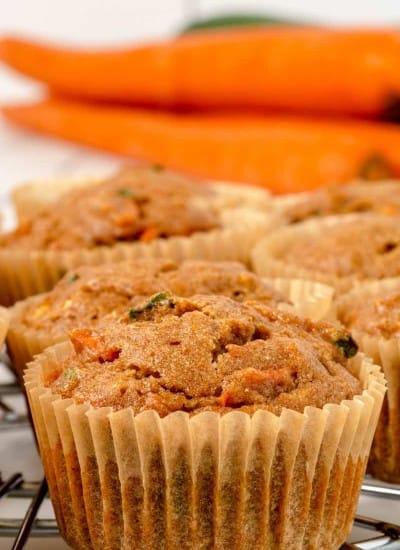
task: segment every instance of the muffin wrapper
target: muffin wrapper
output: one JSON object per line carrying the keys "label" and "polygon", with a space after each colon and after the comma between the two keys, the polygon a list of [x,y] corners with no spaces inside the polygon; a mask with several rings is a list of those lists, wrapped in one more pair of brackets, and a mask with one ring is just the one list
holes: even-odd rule
{"label": "muffin wrapper", "polygon": [[289,305],[283,303],[279,305],[279,309],[283,309],[295,314],[310,318],[314,321],[318,321],[331,315],[332,303],[334,292],[333,287],[318,282],[300,279],[270,278],[263,278],[263,280],[272,285],[289,299],[293,305]]}
{"label": "muffin wrapper", "polygon": [[134,416],[130,407],[114,412],[109,408],[96,409],[86,405],[75,405],[71,399],[62,399],[43,386],[43,376],[71,353],[71,344],[62,343],[47,350],[30,365],[24,377],[47,479],[61,533],[73,548],[153,548],[194,549],[337,548],[345,539],[350,529],[372,439],[385,391],[384,375],[370,360],[360,355],[353,360],[364,389],[361,395],[337,405],[328,404],[322,409],[307,407],[303,414],[284,409],[280,417],[260,409],[252,416],[236,411],[223,415],[213,412],[203,412],[191,417],[185,412],[175,412],[161,419],[153,410]]}
{"label": "muffin wrapper", "polygon": [[0,307],[0,349],[3,344],[9,327],[10,315],[9,311],[6,308]]}
{"label": "muffin wrapper", "polygon": [[292,208],[302,203],[306,199],[312,195],[312,193],[306,192],[302,192],[298,193],[294,193],[283,195],[273,196],[271,200],[272,208],[284,218],[287,223],[290,223],[290,219],[288,218],[287,211]]}
{"label": "muffin wrapper", "polygon": [[340,223],[342,224],[355,219],[358,219],[357,215],[349,214],[338,216],[328,216],[322,219],[306,221],[295,225],[283,227],[265,237],[256,244],[251,254],[251,262],[254,270],[259,276],[272,277],[299,278],[317,281],[332,286],[338,293],[347,291],[353,287],[359,285],[360,281],[356,275],[345,276],[341,277],[331,274],[320,272],[316,269],[308,269],[289,262],[284,258],[281,258],[281,254],[286,250],[287,246],[301,234],[316,238],[325,228]]}
{"label": "muffin wrapper", "polygon": [[65,272],[80,265],[94,265],[127,259],[140,258],[170,258],[178,263],[186,259],[231,260],[248,261],[251,249],[257,240],[273,227],[279,224],[279,218],[255,210],[235,208],[221,211],[222,228],[204,232],[199,232],[187,237],[180,236],[154,240],[148,243],[124,243],[109,247],[98,247],[91,249],[78,249],[70,251],[20,251],[12,249],[0,249],[0,303],[6,305],[11,304],[20,299],[51,289]]}
{"label": "muffin wrapper", "polygon": [[[400,483],[400,338],[394,338],[386,339],[382,337],[374,336],[352,329],[352,334],[359,346],[360,350],[372,358],[374,362],[382,366],[387,383],[387,390],[372,446],[368,467],[369,473],[378,478],[388,482]],[[344,310],[356,298],[364,297],[371,300],[371,295],[382,290],[400,288],[400,278],[391,278],[363,285],[338,299],[336,303],[337,314]]]}
{"label": "muffin wrapper", "polygon": [[266,211],[273,211],[274,207],[270,192],[267,189],[244,184],[227,182],[214,181],[210,181],[209,185],[215,190],[216,196],[212,198],[212,204],[218,208],[228,208],[243,207]]}
{"label": "muffin wrapper", "polygon": [[[11,322],[7,338],[7,344],[13,367],[20,378],[26,365],[34,356],[50,346],[66,340],[67,336],[64,330],[52,333],[48,331],[29,329],[21,320],[24,314],[24,300],[10,308]],[[325,317],[331,308],[333,293],[333,288],[316,282],[297,279],[265,279],[265,281],[281,291],[294,305],[281,304],[279,308],[308,317],[314,320],[319,320]],[[42,299],[42,295],[28,298],[39,303]]]}

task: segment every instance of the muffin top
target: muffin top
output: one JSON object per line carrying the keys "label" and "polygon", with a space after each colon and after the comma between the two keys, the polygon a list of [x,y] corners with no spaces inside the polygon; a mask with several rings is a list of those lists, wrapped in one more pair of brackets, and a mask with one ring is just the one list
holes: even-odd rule
{"label": "muffin top", "polygon": [[35,215],[21,224],[15,231],[4,235],[0,239],[0,246],[5,247],[32,250],[68,250],[78,248],[88,249],[102,245],[109,246],[119,242],[134,241],[148,242],[156,238],[164,238],[176,235],[186,236],[198,231],[207,231],[220,225],[219,217],[208,201],[212,193],[210,188],[169,172],[159,171],[153,168],[124,169],[114,177],[94,185],[77,188],[65,194],[57,201],[50,204]]}
{"label": "muffin top", "polygon": [[166,295],[149,309],[137,314],[129,323],[118,325],[112,322],[98,329],[74,329],[69,335],[74,348],[60,361],[59,368],[46,374],[44,382],[55,393],[79,403],[89,403],[96,407],[109,406],[116,410],[130,406],[136,414],[147,409],[153,409],[163,416],[178,410],[193,414],[207,410],[225,413],[236,408],[250,414],[261,408],[279,414],[284,406],[300,412],[308,405],[322,407],[327,403],[337,403],[362,392],[359,381],[352,371],[349,358],[356,353],[357,347],[348,332],[330,324],[321,322],[316,323],[256,302],[241,303],[224,296],[199,295],[189,298]]}
{"label": "muffin top", "polygon": [[392,277],[400,274],[400,219],[371,215],[360,215],[352,219],[330,225],[322,225],[320,230],[313,231],[303,230],[310,227],[308,221],[292,229],[298,232],[282,251],[279,258],[284,261],[300,267],[339,277],[350,276],[355,276],[360,279]]}
{"label": "muffin top", "polygon": [[394,182],[364,183],[351,183],[346,185],[325,187],[310,193],[295,205],[287,209],[286,215],[290,223],[295,223],[313,217],[341,214],[365,212],[372,212],[380,215],[395,216],[400,216],[400,182]]}
{"label": "muffin top", "polygon": [[13,325],[16,322],[24,328],[45,331],[49,334],[55,334],[79,326],[93,326],[110,320],[129,321],[129,311],[133,316],[135,308],[139,309],[148,302],[150,297],[157,296],[168,291],[180,296],[190,296],[198,293],[207,294],[222,294],[230,297],[237,301],[256,300],[273,305],[287,301],[283,295],[237,262],[184,261],[179,267],[172,260],[138,259],[103,265],[81,267],[67,273],[49,293],[29,298],[20,303],[13,317]]}
{"label": "muffin top", "polygon": [[398,288],[386,289],[375,292],[369,295],[361,294],[351,294],[351,300],[346,299],[345,307],[339,307],[338,316],[339,320],[349,329],[365,333],[375,337],[381,337],[386,339],[395,338],[400,338],[400,284]]}

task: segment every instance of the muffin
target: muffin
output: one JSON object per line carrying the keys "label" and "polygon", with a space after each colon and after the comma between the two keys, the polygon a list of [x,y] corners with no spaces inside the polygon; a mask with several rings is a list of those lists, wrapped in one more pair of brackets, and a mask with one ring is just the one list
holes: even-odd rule
{"label": "muffin", "polygon": [[339,215],[353,213],[363,213],[368,212],[380,215],[395,216],[400,216],[400,181],[382,181],[377,183],[355,182],[339,186],[335,185],[329,186],[304,195],[293,204],[287,206],[284,213],[290,223],[297,223],[307,219],[332,215]]}
{"label": "muffin", "polygon": [[[71,178],[28,182],[17,186],[12,190],[11,197],[18,219],[22,221],[37,213],[42,209],[56,202],[64,195],[72,190],[98,184],[105,178],[97,177]],[[243,184],[215,181],[201,182],[203,186],[212,188],[212,202],[215,207],[227,208],[244,207],[255,208],[261,210],[270,211],[272,206],[270,193],[265,189]],[[163,176],[167,181],[171,174],[158,165],[148,168],[154,171],[163,173]],[[130,167],[131,171],[143,170],[142,168]]]}
{"label": "muffin", "polygon": [[400,278],[394,278],[363,285],[338,299],[336,305],[336,314],[339,321],[352,332],[361,349],[383,368],[388,388],[371,451],[368,469],[371,474],[385,481],[400,483]]}
{"label": "muffin", "polygon": [[252,253],[252,260],[255,271],[262,276],[275,277],[279,276],[296,277],[319,281],[332,285],[339,291],[347,290],[360,281],[380,279],[400,275],[400,219],[369,214],[328,217],[322,220],[311,220],[277,230],[257,244]]}
{"label": "muffin", "polygon": [[62,195],[58,201],[52,203],[28,220],[19,225],[17,229],[0,237],[0,303],[11,304],[16,300],[50,289],[67,270],[83,264],[95,264],[140,257],[170,257],[178,262],[189,258],[247,260],[251,246],[260,234],[264,232],[272,220],[263,212],[242,208],[223,208],[213,205],[214,192],[211,186],[206,186],[173,174],[160,172],[147,168],[126,170],[107,180],[87,187],[80,187]]}
{"label": "muffin", "polygon": [[184,299],[170,294],[150,309],[144,309],[125,325],[72,330],[69,342],[58,344],[37,357],[26,371],[25,381],[46,474],[61,534],[72,547],[80,548],[337,548],[349,533],[372,438],[385,389],[383,376],[376,365],[356,352],[356,347],[348,332],[327,323],[306,320],[255,302],[240,303],[223,296],[196,296]]}
{"label": "muffin", "polygon": [[284,295],[246,269],[244,265],[237,262],[210,262],[198,260],[185,261],[179,266],[171,260],[163,259],[139,259],[95,266],[82,266],[68,273],[47,293],[31,297],[19,302],[10,308],[11,323],[7,344],[16,371],[20,374],[28,361],[36,354],[52,344],[65,340],[69,330],[82,326],[94,326],[106,322],[122,323],[130,320],[129,312],[161,294],[170,291],[181,296],[190,296],[197,293],[224,294],[237,300],[252,299],[273,305],[288,301]]}
{"label": "muffin", "polygon": [[226,295],[237,301],[254,300],[273,306],[284,305],[289,308],[295,307],[299,313],[317,316],[329,311],[332,295],[332,289],[323,285],[297,280],[264,281],[246,269],[244,265],[237,262],[211,262],[198,260],[186,261],[179,266],[171,260],[140,259],[95,266],[81,267],[67,273],[52,290],[44,294],[28,298],[16,304],[10,309],[11,323],[7,341],[10,355],[17,373],[21,374],[26,364],[33,356],[52,344],[65,340],[69,330],[82,326],[94,327],[104,322],[125,322],[129,320],[128,312],[169,291],[180,296],[190,296],[197,293]]}

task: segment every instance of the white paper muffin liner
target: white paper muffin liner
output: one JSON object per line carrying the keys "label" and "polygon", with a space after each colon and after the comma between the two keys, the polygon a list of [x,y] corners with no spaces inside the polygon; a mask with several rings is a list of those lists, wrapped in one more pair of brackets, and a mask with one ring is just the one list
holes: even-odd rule
{"label": "white paper muffin liner", "polygon": [[134,416],[130,407],[114,412],[109,408],[98,409],[61,398],[43,385],[44,374],[57,368],[57,364],[71,353],[71,343],[62,343],[47,350],[35,359],[26,372],[25,381],[42,458],[60,530],[67,542],[75,548],[184,548],[189,550],[204,548],[235,549],[338,548],[346,538],[350,529],[373,435],[385,391],[385,383],[380,368],[360,354],[353,361],[364,389],[362,394],[339,404],[327,404],[322,409],[307,407],[302,414],[285,409],[279,417],[261,409],[252,416],[236,410],[223,416],[215,412],[203,412],[191,417],[187,413],[175,412],[161,419],[153,410]]}
{"label": "white paper muffin liner", "polygon": [[314,321],[318,321],[326,318],[331,315],[332,302],[334,294],[333,287],[318,282],[300,279],[272,278],[263,278],[263,280],[272,285],[290,300],[293,305],[289,305],[284,303],[278,305],[279,309],[283,309],[304,317],[308,317]]}
{"label": "white paper muffin liner", "polygon": [[[27,304],[41,303],[42,295],[38,295],[19,302],[9,308],[11,320],[7,338],[7,345],[14,369],[20,378],[26,365],[34,356],[50,346],[68,339],[67,332],[55,322],[52,331],[28,328],[24,322],[24,312]],[[291,301],[293,305],[281,304],[280,308],[302,316],[308,317],[315,321],[325,318],[330,310],[333,296],[333,288],[316,282],[297,279],[292,280],[286,279],[264,279],[267,283],[272,285]]]}
{"label": "white paper muffin liner", "polygon": [[279,228],[258,241],[251,254],[251,262],[254,270],[259,276],[274,278],[280,277],[289,278],[299,278],[317,281],[332,286],[338,293],[347,291],[361,282],[356,274],[341,277],[337,275],[303,267],[289,262],[284,256],[287,245],[297,239],[299,235],[308,235],[312,238],[316,238],[325,228],[339,223],[344,224],[360,218],[358,214],[348,214],[338,216],[328,216],[317,220],[312,219],[293,225]]}
{"label": "white paper muffin liner", "polygon": [[9,327],[10,317],[10,313],[6,308],[0,307],[0,348],[1,348],[3,344]]}
{"label": "white paper muffin liner", "polygon": [[282,217],[288,224],[290,221],[288,218],[287,212],[294,207],[302,203],[306,199],[311,196],[312,196],[312,192],[301,192],[299,193],[292,193],[284,195],[273,196],[271,199],[271,204],[273,209],[282,216]]}
{"label": "white paper muffin liner", "polygon": [[[356,330],[352,330],[352,335],[363,352],[372,358],[374,362],[382,366],[387,383],[387,390],[373,443],[368,467],[368,471],[374,476],[388,482],[400,483],[400,338],[393,337],[388,339],[383,337],[375,336]],[[338,317],[356,300],[362,299],[371,300],[374,294],[385,290],[400,289],[400,278],[391,278],[362,285],[339,298],[335,304],[336,313]]]}
{"label": "white paper muffin liner", "polygon": [[49,290],[67,271],[80,265],[95,265],[136,258],[169,258],[179,263],[186,259],[225,260],[237,260],[246,263],[249,259],[250,252],[256,241],[270,230],[278,226],[281,218],[263,212],[244,208],[234,208],[221,211],[222,227],[206,232],[198,232],[188,236],[177,236],[163,239],[159,238],[147,243],[136,242],[128,243],[120,243],[109,247],[101,246],[90,249],[77,249],[69,251],[34,251],[0,248],[0,304],[9,305],[20,299]]}

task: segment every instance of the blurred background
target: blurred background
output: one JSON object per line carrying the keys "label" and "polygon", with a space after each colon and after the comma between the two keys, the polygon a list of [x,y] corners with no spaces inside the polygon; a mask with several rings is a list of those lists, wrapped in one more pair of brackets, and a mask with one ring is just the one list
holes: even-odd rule
{"label": "blurred background", "polygon": [[[368,0],[324,2],[317,0],[137,0],[71,0],[67,1],[43,0],[0,0],[0,35],[14,33],[52,41],[61,45],[87,45],[100,46],[131,44],[158,38],[172,36],[193,20],[226,13],[250,13],[274,15],[309,22],[343,25],[393,25],[400,22],[400,0]],[[99,154],[71,144],[59,143],[6,125],[0,119],[0,196],[5,194],[11,184],[27,178],[57,176],[67,174],[88,173],[95,168],[100,170],[116,163],[111,155]],[[40,87],[0,65],[0,104],[33,98]]]}

